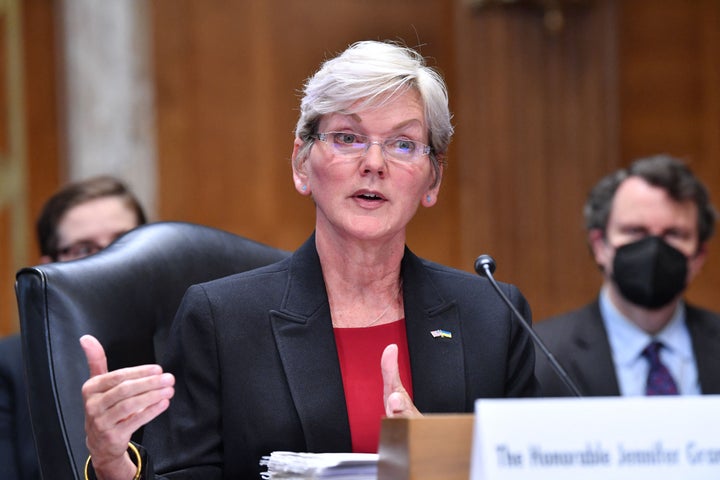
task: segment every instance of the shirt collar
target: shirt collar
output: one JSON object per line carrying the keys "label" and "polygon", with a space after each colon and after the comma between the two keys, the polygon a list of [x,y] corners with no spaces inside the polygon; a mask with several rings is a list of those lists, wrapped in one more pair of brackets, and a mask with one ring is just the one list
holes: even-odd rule
{"label": "shirt collar", "polygon": [[665,347],[683,357],[691,359],[693,355],[690,337],[685,324],[686,311],[684,302],[680,301],[669,323],[656,336],[651,336],[625,317],[614,305],[610,299],[607,286],[600,291],[599,304],[604,324],[615,362],[621,365],[627,365],[637,360],[648,343],[655,339],[662,342]]}

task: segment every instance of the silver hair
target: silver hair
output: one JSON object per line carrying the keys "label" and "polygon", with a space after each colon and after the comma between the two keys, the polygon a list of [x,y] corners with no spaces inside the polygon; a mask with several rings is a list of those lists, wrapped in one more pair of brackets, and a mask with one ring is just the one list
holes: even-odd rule
{"label": "silver hair", "polygon": [[380,106],[412,88],[418,91],[423,101],[430,145],[432,149],[430,157],[435,173],[435,185],[440,181],[441,173],[440,162],[444,162],[453,131],[448,103],[447,88],[440,74],[432,68],[427,66],[424,58],[415,50],[395,43],[375,41],[362,41],[353,44],[339,55],[324,62],[318,71],[305,82],[296,131],[296,136],[305,142],[295,160],[301,163],[309,153],[318,124],[323,115],[335,113],[351,114],[366,108]]}

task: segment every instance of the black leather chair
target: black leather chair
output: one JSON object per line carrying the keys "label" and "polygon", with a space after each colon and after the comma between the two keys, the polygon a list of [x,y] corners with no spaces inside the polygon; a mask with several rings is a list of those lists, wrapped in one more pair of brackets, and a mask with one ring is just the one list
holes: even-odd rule
{"label": "black leather chair", "polygon": [[[285,257],[288,253],[214,228],[179,222],[159,222],[140,227],[124,235],[103,251],[80,260],[21,269],[16,275],[16,289],[25,359],[25,368],[32,425],[44,479],[82,479],[84,463],[88,454],[85,443],[84,416],[81,388],[88,375],[88,369],[78,338],[87,332],[98,338],[105,348],[110,369],[156,362],[162,354],[165,338],[185,290],[191,285],[272,263]],[[140,441],[141,431],[133,438]]]}

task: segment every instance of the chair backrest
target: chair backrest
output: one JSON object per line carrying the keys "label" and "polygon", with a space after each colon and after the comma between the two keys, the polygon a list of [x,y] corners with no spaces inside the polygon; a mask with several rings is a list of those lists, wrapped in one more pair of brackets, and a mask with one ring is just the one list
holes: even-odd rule
{"label": "chair backrest", "polygon": [[269,264],[286,257],[288,253],[221,230],[183,222],[159,222],[146,225],[127,233],[101,252],[77,261],[47,264],[19,270],[16,277],[16,289],[25,361],[25,369],[33,431],[44,479],[82,479],[84,463],[88,454],[85,444],[84,417],[81,388],[89,373],[78,339],[84,334],[92,334],[104,345],[110,369],[156,362],[160,358],[168,331],[185,290],[191,285]]}

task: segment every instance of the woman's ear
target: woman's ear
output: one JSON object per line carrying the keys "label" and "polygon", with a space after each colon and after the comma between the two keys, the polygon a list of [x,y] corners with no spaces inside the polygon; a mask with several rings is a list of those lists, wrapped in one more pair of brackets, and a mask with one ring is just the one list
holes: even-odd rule
{"label": "woman's ear", "polygon": [[425,207],[432,207],[437,203],[441,182],[442,184],[443,164],[442,158],[437,158],[440,166],[437,172],[437,178],[434,178],[433,182],[434,186],[429,188],[421,200],[421,204]]}
{"label": "woman's ear", "polygon": [[296,138],[294,142],[292,157],[293,180],[296,190],[302,195],[309,195],[311,191],[309,184],[309,178],[306,170],[307,150],[303,148],[306,144],[300,138]]}

